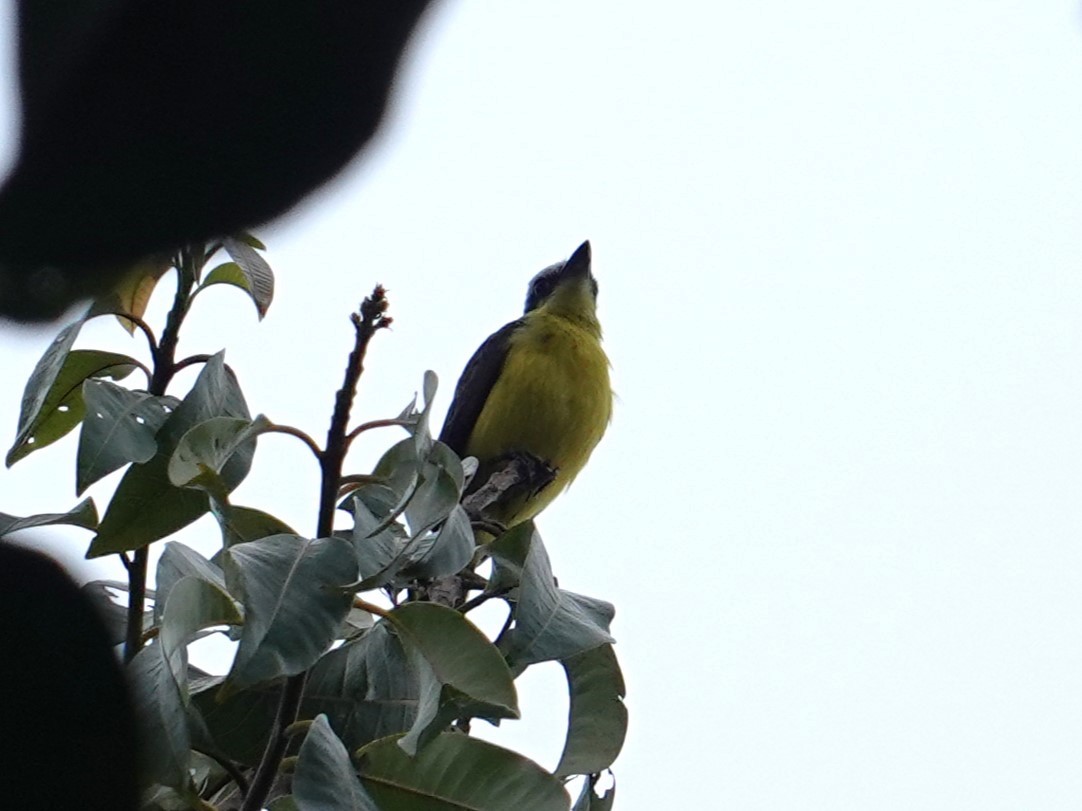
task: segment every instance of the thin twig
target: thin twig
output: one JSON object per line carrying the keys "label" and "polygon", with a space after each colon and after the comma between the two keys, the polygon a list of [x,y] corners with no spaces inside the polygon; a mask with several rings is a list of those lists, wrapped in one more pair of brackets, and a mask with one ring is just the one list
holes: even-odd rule
{"label": "thin twig", "polygon": [[351,443],[357,436],[366,431],[378,428],[398,426],[407,427],[414,425],[416,421],[411,419],[402,419],[395,418],[391,419],[383,419],[375,420],[360,424],[347,434],[346,441]]}
{"label": "thin twig", "polygon": [[141,318],[130,313],[119,310],[111,310],[101,313],[103,315],[112,315],[129,321],[136,327],[142,331],[148,341],[149,348],[152,353],[156,351],[158,345],[156,337],[151,327]]}
{"label": "thin twig", "polygon": [[245,776],[234,763],[220,754],[196,745],[190,747],[195,751],[215,761],[229,776],[237,786],[242,795],[246,795],[249,788],[249,784]]}
{"label": "thin twig", "polygon": [[[152,346],[153,367],[148,386],[149,393],[156,396],[163,396],[176,371],[175,357],[180,327],[187,313],[196,270],[191,260],[191,250],[183,250],[177,266],[177,288],[160,343]],[[127,566],[129,587],[124,654],[124,662],[130,662],[142,647],[143,621],[149,553],[148,546],[135,550],[131,563]]]}
{"label": "thin twig", "polygon": [[211,358],[211,356],[206,354],[197,354],[185,358],[179,361],[174,364],[174,373],[178,372],[182,369],[197,363],[207,363]]}
{"label": "thin twig", "polygon": [[312,437],[302,430],[292,426],[285,425],[274,424],[265,430],[268,433],[278,433],[292,436],[301,440],[311,451],[317,459],[321,458],[323,452]]}
{"label": "thin twig", "polygon": [[504,596],[511,589],[503,589],[493,592],[483,592],[468,600],[456,609],[460,612],[464,614],[483,604],[491,599]]}
{"label": "thin twig", "polygon": [[353,607],[354,607],[385,619],[389,618],[390,612],[386,609],[380,606],[370,603],[359,597],[354,597]]}
{"label": "thin twig", "polygon": [[[363,367],[363,362],[370,340],[377,331],[390,325],[391,319],[385,315],[387,303],[383,286],[377,285],[372,295],[361,303],[360,313],[351,314],[351,320],[355,329],[355,343],[348,360],[342,386],[337,393],[325,448],[319,455],[321,471],[320,501],[316,532],[317,539],[331,536],[343,463],[348,447],[347,432],[350,412]],[[271,789],[288,745],[286,731],[297,719],[308,675],[306,671],[287,679],[283,686],[270,736],[240,811],[260,811]]]}

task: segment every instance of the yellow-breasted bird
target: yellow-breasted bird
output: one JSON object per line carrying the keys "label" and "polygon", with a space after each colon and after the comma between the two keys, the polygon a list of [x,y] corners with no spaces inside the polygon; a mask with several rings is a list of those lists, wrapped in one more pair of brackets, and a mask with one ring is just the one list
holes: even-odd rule
{"label": "yellow-breasted bird", "polygon": [[439,439],[463,457],[475,456],[480,464],[474,483],[483,483],[491,472],[493,464],[515,453],[528,453],[555,469],[555,478],[539,492],[502,501],[489,517],[509,527],[534,517],[564,490],[583,468],[610,422],[613,398],[609,375],[609,361],[601,346],[601,328],[596,315],[597,283],[591,272],[591,247],[587,240],[566,260],[543,269],[530,281],[523,316],[503,326],[482,343],[463,371]]}

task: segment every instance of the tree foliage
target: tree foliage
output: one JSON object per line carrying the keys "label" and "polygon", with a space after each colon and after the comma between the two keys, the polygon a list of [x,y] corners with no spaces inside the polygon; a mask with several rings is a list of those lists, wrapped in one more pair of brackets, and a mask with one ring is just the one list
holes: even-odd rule
{"label": "tree foliage", "polygon": [[[353,425],[349,413],[368,343],[388,321],[383,290],[378,287],[353,316],[356,340],[323,446],[302,430],[251,413],[238,377],[220,352],[177,359],[174,354],[184,318],[203,292],[225,283],[246,291],[261,319],[273,299],[273,275],[256,239],[242,235],[216,243],[189,246],[165,263],[144,264],[115,297],[64,328],[37,365],[27,384],[8,466],[79,429],[75,483],[80,494],[114,471],[125,470],[100,515],[89,498],[68,512],[21,518],[0,514],[0,536],[25,528],[63,523],[91,530],[87,556],[120,555],[128,572],[128,583],[98,582],[87,587],[123,648],[141,732],[142,776],[146,809],[211,808],[390,811],[425,808],[542,811],[571,808],[566,781],[585,775],[575,809],[610,809],[614,793],[593,788],[621,751],[627,723],[622,676],[613,649],[611,604],[558,588],[543,543],[530,522],[477,547],[463,493],[473,470],[430,434],[429,415],[436,389],[435,374],[426,373],[420,398],[394,417]],[[554,773],[507,749],[469,735],[475,719],[498,724],[544,708],[520,707],[515,681],[530,665],[557,660],[566,671],[570,708],[564,750]],[[311,495],[321,517],[310,536],[296,531],[268,511],[232,503],[230,496],[255,464],[275,466],[274,457],[255,453],[267,433],[289,434],[309,447],[321,472],[320,489]],[[149,360],[74,346],[84,321],[110,314],[146,338]],[[345,468],[349,445],[361,432],[386,425],[406,430],[368,473]],[[213,633],[236,641],[232,665],[223,673],[206,673],[189,662],[189,645]],[[168,263],[177,282],[174,303],[160,336],[143,318],[147,301]],[[207,513],[218,522],[221,546],[209,559],[171,536]],[[492,599],[506,604],[509,618],[500,633],[490,637],[471,620],[470,613]],[[174,372],[195,363],[202,369],[187,392],[173,391]],[[155,573],[146,571],[152,544],[163,544]],[[476,570],[490,559],[487,577]]]}

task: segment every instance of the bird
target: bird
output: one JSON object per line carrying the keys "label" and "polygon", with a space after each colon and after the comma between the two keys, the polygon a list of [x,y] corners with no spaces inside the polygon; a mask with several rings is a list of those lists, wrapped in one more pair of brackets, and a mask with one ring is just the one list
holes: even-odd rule
{"label": "bird", "polygon": [[478,469],[466,493],[483,485],[498,463],[513,455],[529,455],[548,466],[554,475],[538,492],[508,493],[486,511],[486,517],[508,529],[535,517],[569,486],[584,467],[611,422],[613,403],[609,360],[601,345],[602,333],[596,310],[598,284],[592,273],[592,255],[590,241],[585,241],[564,261],[553,264],[538,272],[529,283],[523,315],[490,335],[473,354],[460,377],[439,438],[462,458],[472,456],[478,460]]}

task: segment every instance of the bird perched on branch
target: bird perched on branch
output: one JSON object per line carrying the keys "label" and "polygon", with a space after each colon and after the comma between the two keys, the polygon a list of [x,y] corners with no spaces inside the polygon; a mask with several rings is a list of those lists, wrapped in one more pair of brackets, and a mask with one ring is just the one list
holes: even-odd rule
{"label": "bird perched on branch", "polygon": [[439,439],[463,457],[475,456],[480,464],[469,490],[482,486],[501,462],[516,456],[527,455],[547,465],[552,473],[540,490],[518,488],[505,493],[485,517],[509,527],[535,517],[581,472],[611,419],[613,397],[609,376],[609,361],[601,346],[601,329],[596,313],[597,283],[591,271],[591,247],[587,240],[568,259],[545,268],[530,281],[523,316],[503,326],[482,343],[463,371]]}

